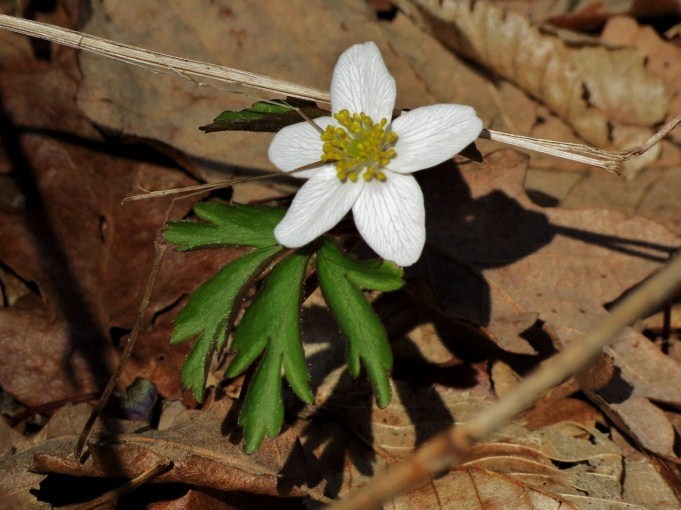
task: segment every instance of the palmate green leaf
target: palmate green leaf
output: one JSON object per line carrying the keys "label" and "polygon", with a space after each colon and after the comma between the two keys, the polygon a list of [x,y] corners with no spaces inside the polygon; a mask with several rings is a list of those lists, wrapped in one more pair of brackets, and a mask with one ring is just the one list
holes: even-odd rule
{"label": "palmate green leaf", "polygon": [[[215,118],[212,123],[198,128],[207,133],[221,131],[276,132],[289,125],[304,121],[306,117],[311,119],[329,115],[329,111],[318,108],[314,103],[293,98],[287,98],[286,103],[276,100],[267,102],[263,101],[254,103],[251,107],[238,111],[225,111]],[[302,111],[303,115],[298,111]]]}
{"label": "palmate green leaf", "polygon": [[213,201],[194,204],[194,211],[204,222],[188,220],[171,222],[165,230],[163,236],[166,241],[175,245],[177,250],[184,251],[200,248],[231,245],[238,246],[268,247],[277,244],[273,234],[274,227],[278,224],[286,213],[285,209],[256,205],[246,205],[238,204],[228,205]]}
{"label": "palmate green leaf", "polygon": [[369,379],[374,389],[379,407],[386,407],[392,398],[388,375],[392,367],[392,356],[385,329],[364,295],[362,289],[390,291],[400,288],[404,283],[402,279],[403,270],[392,262],[380,260],[359,261],[342,252],[336,244],[323,237],[316,257],[317,273],[321,290],[339,325],[348,340],[347,360],[349,373],[356,378],[360,371],[360,360],[364,365]]}
{"label": "palmate green leaf", "polygon": [[248,453],[256,450],[266,435],[272,438],[277,435],[283,423],[284,411],[282,396],[282,373],[298,397],[307,403],[312,403],[314,398],[309,385],[310,376],[306,363],[300,335],[300,306],[303,279],[310,255],[310,249],[303,249],[295,252],[278,263],[267,278],[261,289],[247,310],[234,333],[231,348],[236,354],[226,372],[226,377],[235,377],[247,369],[258,357],[262,358],[249,385],[239,419],[239,424],[244,427],[245,442],[244,447]]}
{"label": "palmate green leaf", "polygon": [[275,245],[253,251],[231,262],[219,270],[216,274],[197,289],[174,321],[174,327],[170,344],[177,344],[198,335],[197,339],[183,366],[182,379],[184,386],[191,390],[198,402],[202,401],[209,364],[215,351],[222,349],[239,303],[241,292],[263,269],[283,247]]}

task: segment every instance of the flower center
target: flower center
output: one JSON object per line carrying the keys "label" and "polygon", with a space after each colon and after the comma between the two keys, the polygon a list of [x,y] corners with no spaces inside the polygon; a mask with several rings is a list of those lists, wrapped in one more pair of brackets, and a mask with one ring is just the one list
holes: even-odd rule
{"label": "flower center", "polygon": [[343,183],[348,179],[352,182],[356,182],[360,173],[365,181],[370,181],[374,178],[381,182],[386,181],[387,177],[383,170],[396,153],[393,147],[398,137],[395,132],[386,130],[387,121],[384,117],[379,123],[374,123],[372,119],[364,113],[350,115],[349,110],[342,110],[333,116],[342,127],[328,126],[321,136],[323,147],[322,161],[336,161],[337,176]]}

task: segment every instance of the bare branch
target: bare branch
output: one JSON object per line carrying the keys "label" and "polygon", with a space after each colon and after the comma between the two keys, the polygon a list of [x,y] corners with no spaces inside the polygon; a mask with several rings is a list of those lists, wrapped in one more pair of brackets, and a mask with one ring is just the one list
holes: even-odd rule
{"label": "bare branch", "polygon": [[453,427],[439,434],[417,451],[411,458],[394,466],[365,485],[334,506],[333,510],[369,509],[378,507],[396,496],[428,481],[432,475],[464,461],[471,445],[486,438],[508,422],[517,414],[533,405],[539,397],[585,367],[602,348],[612,341],[618,332],[645,315],[674,295],[681,286],[681,255],[676,257],[617,305],[612,312],[592,329],[578,342],[571,343],[564,351],[545,362],[506,396],[493,405],[462,425]]}

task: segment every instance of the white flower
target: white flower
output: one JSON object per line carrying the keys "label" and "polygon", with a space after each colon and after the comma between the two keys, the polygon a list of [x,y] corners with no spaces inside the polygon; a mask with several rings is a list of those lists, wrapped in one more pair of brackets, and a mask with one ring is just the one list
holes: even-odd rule
{"label": "white flower", "polygon": [[277,241],[286,247],[295,248],[305,245],[333,227],[352,209],[355,223],[366,243],[380,256],[404,266],[413,264],[420,257],[425,241],[425,213],[422,191],[411,173],[442,163],[451,158],[476,139],[482,129],[482,123],[472,107],[452,104],[438,104],[418,108],[403,114],[391,122],[396,96],[395,82],[385,65],[379,50],[373,42],[352,46],[341,55],[335,67],[331,84],[331,104],[333,117],[324,117],[313,120],[319,129],[307,122],[291,125],[278,132],[271,143],[268,154],[273,164],[285,173],[321,161],[329,162],[322,166],[291,174],[309,179],[297,193],[287,213],[274,231]]}

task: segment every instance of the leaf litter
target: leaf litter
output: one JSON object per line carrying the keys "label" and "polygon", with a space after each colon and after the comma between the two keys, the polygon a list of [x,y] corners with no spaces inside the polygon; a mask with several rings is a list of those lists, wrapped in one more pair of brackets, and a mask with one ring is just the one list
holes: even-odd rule
{"label": "leaf litter", "polygon": [[[161,457],[172,457],[179,465],[156,481],[181,481],[199,490],[209,488],[282,496],[282,479],[290,496],[335,497],[346,493],[445,427],[465,419],[491,403],[538,361],[560,347],[554,331],[562,330],[577,338],[611,303],[661,265],[679,243],[672,197],[642,210],[609,202],[612,179],[589,203],[568,208],[580,188],[574,188],[562,207],[538,207],[523,191],[529,160],[506,151],[487,155],[484,164],[449,165],[421,176],[429,207],[429,249],[420,266],[412,270],[409,292],[396,302],[378,297],[377,308],[386,317],[395,357],[393,388],[397,401],[382,411],[372,404],[370,387],[339,369],[324,379],[311,368],[317,396],[314,406],[291,408],[288,431],[274,442],[264,442],[263,457],[248,457],[227,437],[235,431],[224,422],[234,403],[224,396],[205,411],[183,411],[162,430],[119,422],[117,440],[96,435],[92,458],[83,466],[68,458],[86,410],[67,420],[59,410],[43,430],[25,439],[20,424],[9,423],[12,440],[1,469],[10,476],[1,494],[25,508],[46,506],[29,493],[47,479],[33,469],[75,476],[134,476]],[[166,205],[148,201],[135,210],[116,205],[137,186],[156,189],[196,182],[171,164],[120,157],[121,146],[101,154],[108,141],[85,120],[73,101],[78,87],[78,103],[92,121],[123,133],[159,141],[190,172],[208,174],[215,161],[229,172],[268,168],[261,149],[266,135],[192,135],[194,129],[231,105],[251,105],[228,95],[81,55],[81,79],[71,53],[53,46],[52,62],[36,61],[24,39],[11,36],[1,59],[20,68],[4,68],[0,78],[4,104],[15,126],[45,131],[59,129],[90,142],[83,145],[21,131],[22,143],[44,199],[44,210],[64,248],[64,258],[93,312],[92,326],[79,333],[99,332],[98,357],[105,371],[118,356],[111,330],[124,333],[131,325]],[[477,458],[394,502],[394,508],[460,505],[463,500],[489,509],[503,501],[516,507],[611,508],[678,508],[673,482],[660,476],[666,461],[675,459],[678,396],[672,383],[679,375],[677,362],[636,331],[629,330],[627,339],[607,350],[615,370],[595,388],[588,378],[577,377],[581,389],[569,381],[477,450]],[[265,19],[281,17],[278,6],[258,7],[268,15],[259,23],[253,7],[213,4],[199,26],[196,13],[154,4],[158,30],[146,31],[111,1],[93,13],[87,30],[117,39],[134,30],[127,42],[209,61],[225,62],[324,88],[337,54],[352,42],[369,38],[390,49],[386,60],[400,83],[399,105],[417,106],[425,102],[448,101],[474,104],[488,125],[514,123],[522,134],[546,132],[553,138],[574,137],[565,123],[512,84],[490,82],[399,13],[391,23],[374,22],[370,12],[349,2],[299,4],[300,20],[275,37]],[[0,259],[24,287],[2,312],[5,363],[0,364],[0,386],[26,407],[98,389],[91,359],[85,354],[69,356],[73,377],[60,362],[73,346],[73,324],[60,308],[60,278],[46,270],[30,226],[21,207],[3,210]],[[123,381],[126,385],[140,374],[154,381],[163,399],[181,397],[178,381],[183,352],[168,347],[171,311],[202,278],[235,255],[170,255],[147,328]],[[593,140],[602,135],[602,119],[645,130],[661,116],[678,113],[660,103],[673,89],[673,63],[666,78],[654,62],[660,48],[650,52],[648,66],[634,53],[604,48],[592,51],[633,73],[619,106],[593,96],[598,112],[576,109],[598,120]],[[338,358],[339,333],[326,325],[323,311],[311,307],[303,326],[308,356],[333,366]],[[338,38],[324,38],[309,58],[308,31],[319,24],[343,27]],[[257,184],[240,191],[244,200],[282,195],[291,186]],[[202,36],[192,47],[175,49],[187,29]],[[668,173],[652,167],[660,190],[673,176],[673,152]],[[263,44],[260,34],[288,43],[289,54]],[[220,40],[227,29],[237,44],[220,46],[202,41]],[[640,497],[644,486],[656,486],[660,500]],[[631,100],[651,85],[656,101]],[[577,118],[548,101],[549,107],[577,126]],[[534,156],[528,168],[558,166]],[[462,78],[453,84],[446,76],[456,68]],[[8,203],[23,199],[24,189],[15,190]],[[32,104],[19,92],[33,86]],[[203,466],[199,478],[184,466]],[[606,79],[599,65],[593,83]],[[635,447],[616,431],[620,426]],[[539,41],[558,36],[539,33]]]}

